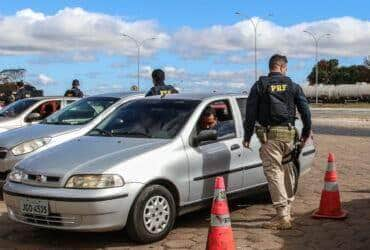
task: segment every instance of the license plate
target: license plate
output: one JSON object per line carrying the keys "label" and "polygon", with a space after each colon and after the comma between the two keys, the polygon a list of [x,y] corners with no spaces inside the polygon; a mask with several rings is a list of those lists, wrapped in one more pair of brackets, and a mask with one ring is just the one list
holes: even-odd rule
{"label": "license plate", "polygon": [[21,212],[24,214],[29,214],[36,215],[45,216],[49,215],[49,206],[48,201],[43,200],[31,199],[21,199],[20,203],[21,207]]}

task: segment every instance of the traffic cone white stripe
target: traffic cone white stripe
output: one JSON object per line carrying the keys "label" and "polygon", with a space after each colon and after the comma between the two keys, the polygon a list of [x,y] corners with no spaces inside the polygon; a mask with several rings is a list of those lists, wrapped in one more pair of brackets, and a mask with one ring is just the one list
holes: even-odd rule
{"label": "traffic cone white stripe", "polygon": [[329,162],[327,165],[326,171],[329,172],[330,171],[334,171],[335,169],[335,164],[333,162]]}
{"label": "traffic cone white stripe", "polygon": [[324,190],[327,191],[328,191],[332,192],[337,191],[339,190],[338,185],[336,182],[325,182],[324,186]]}
{"label": "traffic cone white stripe", "polygon": [[215,189],[214,196],[214,200],[216,200],[221,201],[226,200],[226,195],[225,190],[221,189]]}
{"label": "traffic cone white stripe", "polygon": [[225,215],[217,215],[211,214],[211,223],[210,223],[212,227],[230,227],[231,225],[231,219],[229,214]]}

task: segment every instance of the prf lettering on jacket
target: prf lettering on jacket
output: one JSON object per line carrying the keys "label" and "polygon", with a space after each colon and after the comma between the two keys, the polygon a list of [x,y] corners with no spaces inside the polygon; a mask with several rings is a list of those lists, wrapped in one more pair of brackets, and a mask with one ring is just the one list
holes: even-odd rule
{"label": "prf lettering on jacket", "polygon": [[160,95],[167,95],[172,94],[171,90],[161,90],[160,93]]}
{"label": "prf lettering on jacket", "polygon": [[277,85],[271,85],[271,92],[282,92],[286,91],[287,85],[285,84],[279,84]]}

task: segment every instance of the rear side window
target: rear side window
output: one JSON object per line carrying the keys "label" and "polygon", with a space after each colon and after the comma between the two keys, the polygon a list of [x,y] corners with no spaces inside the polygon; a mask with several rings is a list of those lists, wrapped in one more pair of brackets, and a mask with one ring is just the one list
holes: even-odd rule
{"label": "rear side window", "polygon": [[243,122],[245,121],[246,115],[246,110],[247,98],[237,98],[237,101],[239,109],[240,110]]}

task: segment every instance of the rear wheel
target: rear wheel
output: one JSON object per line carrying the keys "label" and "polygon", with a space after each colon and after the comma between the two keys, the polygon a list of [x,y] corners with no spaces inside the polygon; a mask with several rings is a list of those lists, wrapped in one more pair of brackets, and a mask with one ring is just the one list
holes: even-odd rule
{"label": "rear wheel", "polygon": [[141,243],[149,243],[161,240],[161,239],[165,238],[172,228],[176,217],[176,205],[172,194],[164,187],[160,185],[151,185],[144,189],[137,198],[131,210],[127,225],[127,231],[131,239]]}

